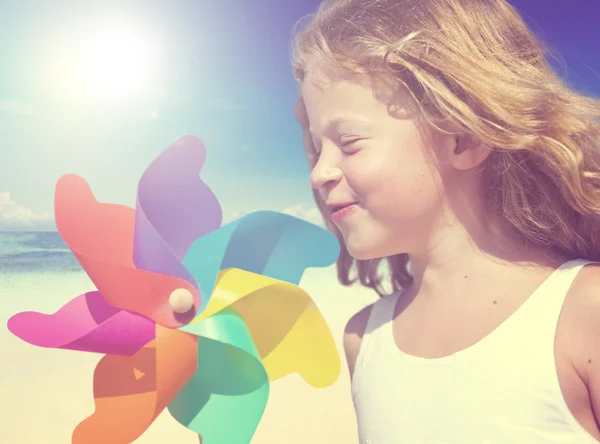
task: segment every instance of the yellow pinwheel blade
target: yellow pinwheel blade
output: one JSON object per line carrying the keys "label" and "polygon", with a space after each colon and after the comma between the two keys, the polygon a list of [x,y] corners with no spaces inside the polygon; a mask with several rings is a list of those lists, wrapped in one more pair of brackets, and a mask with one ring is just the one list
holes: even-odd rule
{"label": "yellow pinwheel blade", "polygon": [[340,373],[340,357],[331,332],[323,316],[309,295],[298,286],[240,269],[228,269],[220,271],[213,294],[207,307],[191,324],[202,321],[227,307],[232,307],[240,314],[247,326],[262,360],[270,380],[275,380],[296,371],[311,385],[318,388],[327,387],[336,381]]}

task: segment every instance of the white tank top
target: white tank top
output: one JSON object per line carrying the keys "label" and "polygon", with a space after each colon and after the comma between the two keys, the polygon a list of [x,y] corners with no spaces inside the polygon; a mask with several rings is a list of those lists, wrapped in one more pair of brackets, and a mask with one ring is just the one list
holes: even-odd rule
{"label": "white tank top", "polygon": [[554,356],[554,339],[560,312],[567,292],[579,271],[588,261],[578,260],[564,263],[529,297],[519,309],[490,334],[475,345],[446,357],[429,359],[402,353],[394,343],[391,320],[399,294],[382,298],[373,305],[357,359],[352,384],[352,393],[357,416],[360,444],[552,444],[556,443],[585,444],[598,443],[575,419],[566,404],[559,385]]}

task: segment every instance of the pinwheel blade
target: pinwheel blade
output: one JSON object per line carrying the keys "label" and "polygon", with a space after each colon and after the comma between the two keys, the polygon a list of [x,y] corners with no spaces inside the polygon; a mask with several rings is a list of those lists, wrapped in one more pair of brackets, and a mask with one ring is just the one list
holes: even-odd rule
{"label": "pinwheel blade", "polygon": [[201,139],[193,136],[186,136],[177,140],[148,167],[142,176],[138,186],[133,257],[134,262],[137,268],[178,277],[196,285],[194,280],[181,262],[192,242],[196,239],[220,227],[222,219],[222,210],[217,198],[199,176],[206,157],[206,149]]}
{"label": "pinwheel blade", "polygon": [[49,315],[36,312],[25,312],[19,313],[10,318],[8,322],[8,329],[19,338],[33,345],[50,348],[58,348],[121,355],[132,355],[149,342],[154,339],[155,333],[154,323],[148,319],[108,305],[100,293],[96,291],[92,291],[79,296],[72,300],[55,313]]}
{"label": "pinwheel blade", "polygon": [[156,326],[156,339],[130,357],[107,355],[98,363],[94,375],[95,412],[76,427],[72,439],[73,444],[130,444],[143,434],[156,418],[197,371],[197,337],[180,331]]}
{"label": "pinwheel blade", "polygon": [[196,374],[171,403],[168,408],[173,417],[182,424],[202,436],[202,444],[245,444],[249,443],[258,425],[266,407],[269,391],[269,384],[267,376],[251,337],[240,315],[231,309],[226,309],[205,320],[194,324],[189,332],[199,337],[198,344],[199,365]]}
{"label": "pinwheel blade", "polygon": [[198,313],[202,312],[207,306],[220,269],[236,268],[298,285],[306,268],[328,266],[335,262],[339,254],[339,242],[335,236],[323,228],[286,214],[268,211],[258,211],[250,214],[198,239],[193,243],[182,263],[200,285],[204,294]]}
{"label": "pinwheel blade", "polygon": [[[324,318],[309,295],[298,286],[239,269],[222,270],[207,309],[189,324],[180,329],[196,335],[197,324],[201,324],[224,309],[233,308],[239,313],[250,333],[270,379],[275,380],[294,372],[298,372],[306,382],[315,387],[326,387],[334,383],[339,376],[341,368],[340,357],[332,334]],[[214,330],[212,333],[217,339],[219,334],[226,338],[227,332]]]}

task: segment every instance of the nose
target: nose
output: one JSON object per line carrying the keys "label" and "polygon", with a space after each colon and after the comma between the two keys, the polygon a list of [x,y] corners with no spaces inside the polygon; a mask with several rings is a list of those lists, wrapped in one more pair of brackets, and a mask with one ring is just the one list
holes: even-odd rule
{"label": "nose", "polygon": [[336,183],[340,181],[343,175],[342,169],[340,167],[331,157],[325,155],[325,151],[324,149],[319,158],[314,166],[310,175],[310,182],[312,187],[316,190],[320,190],[329,183]]}

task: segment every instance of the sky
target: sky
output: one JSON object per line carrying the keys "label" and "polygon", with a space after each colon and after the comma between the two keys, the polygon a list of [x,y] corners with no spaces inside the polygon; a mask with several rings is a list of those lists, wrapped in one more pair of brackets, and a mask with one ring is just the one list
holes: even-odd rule
{"label": "sky", "polygon": [[[174,141],[188,133],[200,137],[207,146],[207,161],[200,175],[219,197],[226,220],[252,210],[266,209],[289,212],[318,223],[308,181],[308,169],[303,155],[301,132],[294,118],[293,107],[299,88],[291,74],[290,45],[294,23],[317,8],[318,0],[172,0],[168,1],[0,0],[0,230],[53,229],[54,186],[61,175],[71,173],[84,177],[98,200],[135,207],[137,182],[147,166]],[[563,57],[567,68],[559,73],[575,88],[592,95],[600,95],[600,29],[597,25],[600,3],[589,0],[556,1],[534,0],[512,0],[534,30]]]}

